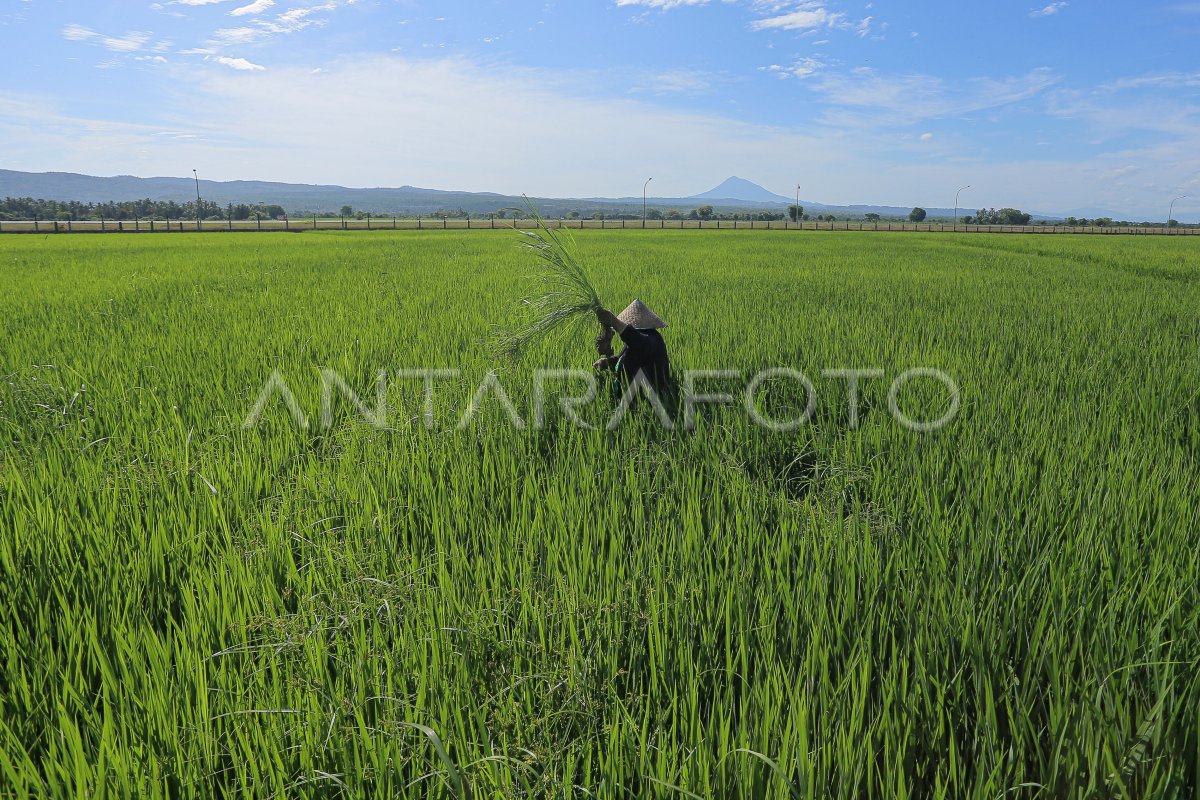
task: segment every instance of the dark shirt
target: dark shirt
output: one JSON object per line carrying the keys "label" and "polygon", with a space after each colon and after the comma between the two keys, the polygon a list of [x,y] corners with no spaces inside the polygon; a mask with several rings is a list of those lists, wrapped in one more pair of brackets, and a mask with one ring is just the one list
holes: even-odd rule
{"label": "dark shirt", "polygon": [[670,366],[665,342],[657,329],[638,329],[628,325],[620,335],[626,346],[621,353],[611,360],[624,380],[632,380],[641,370],[651,385],[660,388],[666,386],[670,377]]}

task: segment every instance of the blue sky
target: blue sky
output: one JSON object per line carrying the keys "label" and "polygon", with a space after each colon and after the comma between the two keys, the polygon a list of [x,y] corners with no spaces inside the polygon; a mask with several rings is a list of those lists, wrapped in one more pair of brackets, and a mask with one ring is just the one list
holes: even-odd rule
{"label": "blue sky", "polygon": [[188,175],[193,168],[213,180],[256,179],[368,186],[404,185],[551,196],[631,196],[652,176],[651,195],[682,196],[704,191],[734,173],[779,193],[822,202],[947,207],[964,184],[963,204],[1068,213],[1101,209],[1136,218],[1163,219],[1174,195],[1177,219],[1200,215],[1200,2],[912,2],[817,0],[622,0],[426,2],[414,0],[179,0],[148,3],[0,1],[0,43],[6,79],[0,84],[0,168],[97,174]]}

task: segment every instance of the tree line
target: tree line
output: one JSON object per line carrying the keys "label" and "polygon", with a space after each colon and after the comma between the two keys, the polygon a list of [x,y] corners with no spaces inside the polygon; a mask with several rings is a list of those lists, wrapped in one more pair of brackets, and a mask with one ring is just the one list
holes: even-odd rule
{"label": "tree line", "polygon": [[285,210],[279,204],[228,204],[223,207],[214,202],[201,200],[198,211],[196,201],[181,203],[146,198],[132,201],[110,201],[98,203],[5,197],[0,202],[0,220],[34,219],[51,220],[128,220],[141,219],[176,220],[215,219],[248,220],[256,217],[270,219],[286,216]]}
{"label": "tree line", "polygon": [[[151,220],[191,220],[198,219],[243,221],[257,218],[276,219],[285,217],[288,213],[278,204],[227,204],[223,206],[211,201],[184,202],[145,199],[129,201],[111,201],[96,203],[5,197],[0,202],[0,220]],[[789,205],[785,211],[739,211],[719,212],[710,204],[690,209],[647,209],[646,218],[650,220],[735,221],[804,221],[832,222],[840,219],[832,214],[808,215],[803,205]],[[1071,217],[1059,220],[1033,222],[1031,214],[1012,208],[984,208],[958,218],[962,225],[1056,225],[1088,227],[1137,227],[1154,226],[1162,223],[1119,221],[1104,216],[1092,219]],[[925,209],[916,206],[907,216],[884,217],[877,213],[842,217],[848,221],[860,220],[867,222],[894,221],[923,222],[928,218]],[[617,211],[593,211],[586,217],[595,220],[641,220],[641,211],[623,210]],[[317,211],[315,217],[391,217],[391,213],[373,214],[344,205],[337,211]],[[504,207],[489,213],[476,213],[475,218],[520,219],[528,216],[527,209]],[[443,209],[423,216],[459,218],[472,216],[461,208]],[[563,215],[565,219],[578,220],[587,212],[571,211]],[[1168,225],[1174,226],[1180,224],[1172,219]],[[304,216],[312,216],[315,212],[304,212]],[[415,216],[411,212],[397,216]]]}

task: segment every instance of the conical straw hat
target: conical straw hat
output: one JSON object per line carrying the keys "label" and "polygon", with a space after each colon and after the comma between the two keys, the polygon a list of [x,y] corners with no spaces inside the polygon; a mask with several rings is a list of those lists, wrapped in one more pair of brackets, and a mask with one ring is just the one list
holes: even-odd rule
{"label": "conical straw hat", "polygon": [[667,323],[656,314],[639,299],[636,299],[616,317],[621,321],[635,328],[646,329],[659,329],[668,327]]}

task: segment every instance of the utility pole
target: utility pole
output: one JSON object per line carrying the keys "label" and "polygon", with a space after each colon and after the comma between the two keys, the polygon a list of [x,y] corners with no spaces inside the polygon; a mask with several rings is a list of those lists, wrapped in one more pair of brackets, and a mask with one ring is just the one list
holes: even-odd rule
{"label": "utility pole", "polygon": [[195,181],[197,206],[196,216],[197,214],[197,230],[201,230],[201,221],[202,217],[201,206],[201,200],[198,179],[198,175],[196,169],[193,168],[193,172]]}
{"label": "utility pole", "polygon": [[1174,198],[1171,202],[1167,222],[1167,226],[1170,227],[1170,223],[1173,218],[1173,206],[1176,201],[1180,199],[1184,199],[1189,196],[1184,195]]}
{"label": "utility pole", "polygon": [[643,188],[643,208],[642,227],[644,230],[647,216],[647,198],[646,193],[649,182],[652,181],[652,177],[647,179]]}
{"label": "utility pole", "polygon": [[957,227],[958,212],[959,196],[963,190],[971,188],[968,184],[967,186],[961,187],[956,194],[954,214],[954,226]]}

